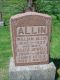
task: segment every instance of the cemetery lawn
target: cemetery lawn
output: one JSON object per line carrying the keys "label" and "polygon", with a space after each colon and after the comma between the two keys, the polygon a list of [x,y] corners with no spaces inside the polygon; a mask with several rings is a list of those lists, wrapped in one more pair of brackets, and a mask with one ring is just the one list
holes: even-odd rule
{"label": "cemetery lawn", "polygon": [[[10,57],[12,56],[11,43],[10,33],[10,29],[9,26],[2,26],[4,27],[0,27],[0,80],[8,80],[8,70]],[[60,20],[57,20],[56,17],[51,15],[52,17],[52,32],[51,37],[51,41],[50,45],[51,43],[50,50],[50,56],[52,61],[53,59],[53,61],[55,64],[57,68],[56,80],[60,80],[60,62],[59,64],[60,60]]]}
{"label": "cemetery lawn", "polygon": [[2,26],[4,27],[0,27],[0,80],[9,80],[8,77],[8,66],[10,65],[8,65],[10,57],[11,57],[11,45],[10,41],[11,43],[10,38],[10,31],[8,26]]}

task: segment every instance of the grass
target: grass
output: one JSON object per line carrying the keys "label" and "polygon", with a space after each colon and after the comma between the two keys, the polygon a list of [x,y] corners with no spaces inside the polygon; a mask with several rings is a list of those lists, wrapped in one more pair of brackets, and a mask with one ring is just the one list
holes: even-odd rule
{"label": "grass", "polygon": [[[8,80],[8,74],[9,62],[11,55],[12,57],[11,43],[10,32],[9,23],[9,19],[11,16],[12,15],[16,14],[23,11],[23,10],[26,5],[24,4],[27,2],[23,2],[26,0],[17,0],[19,1],[15,0],[2,0],[6,2],[4,3],[3,4],[3,9],[4,13],[3,14],[3,18],[5,22],[5,26],[1,27],[0,28],[0,80]],[[50,55],[51,59],[55,64],[57,68],[56,80],[60,80],[60,18],[58,21],[56,17],[57,16],[51,15],[52,17],[52,30],[51,37],[51,41],[50,45],[51,43],[50,50]],[[24,6],[24,7],[21,6],[25,5]],[[59,15],[60,17],[60,14]]]}
{"label": "grass", "polygon": [[51,41],[51,57],[54,58],[60,58],[60,20],[57,20],[55,16],[54,18],[52,15],[52,28]]}
{"label": "grass", "polygon": [[0,0],[0,11],[3,12],[3,20],[5,21],[5,25],[8,25],[9,24],[9,20],[11,16],[12,15],[16,15],[14,14],[20,13],[24,11],[24,9],[26,9],[27,4],[27,0]]}
{"label": "grass", "polygon": [[51,40],[50,53],[51,60],[54,62],[57,69],[56,76],[56,80],[60,80],[60,19],[58,20],[57,21],[56,16],[52,16],[51,14],[52,18],[52,27]]}
{"label": "grass", "polygon": [[5,65],[6,65],[9,58],[11,54],[11,50],[10,41],[11,43],[10,39],[10,35],[9,28],[6,26],[2,27],[0,29],[0,67],[5,67]]}
{"label": "grass", "polygon": [[0,80],[8,80],[8,79],[7,75],[8,77],[8,72],[9,60],[12,54],[11,49],[11,45],[10,41],[11,43],[10,39],[10,35],[9,28],[6,26],[2,26],[4,27],[0,27]]}

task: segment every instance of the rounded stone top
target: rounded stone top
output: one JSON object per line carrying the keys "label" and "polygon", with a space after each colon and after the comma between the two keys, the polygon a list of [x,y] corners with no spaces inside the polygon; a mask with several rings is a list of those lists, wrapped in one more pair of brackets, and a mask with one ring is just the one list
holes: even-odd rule
{"label": "rounded stone top", "polygon": [[33,15],[37,15],[38,17],[38,15],[43,17],[50,18],[52,17],[46,14],[39,13],[35,12],[26,12],[24,13],[17,14],[11,17],[11,19],[14,19],[26,16]]}

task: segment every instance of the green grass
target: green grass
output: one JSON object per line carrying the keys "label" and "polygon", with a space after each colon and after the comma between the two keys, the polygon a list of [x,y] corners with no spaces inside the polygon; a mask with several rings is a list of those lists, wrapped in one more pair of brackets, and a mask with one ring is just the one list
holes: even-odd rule
{"label": "green grass", "polygon": [[15,14],[23,12],[26,8],[27,4],[27,0],[0,0],[0,10],[3,14],[3,20],[5,21],[5,25],[8,25],[9,24],[9,20],[11,16],[11,15],[15,15]]}
{"label": "green grass", "polygon": [[8,27],[6,26],[2,27],[0,29],[0,67],[5,67],[5,64],[6,66],[8,59],[9,61],[9,57],[11,56],[11,50],[10,41],[11,43],[10,38],[10,32]]}
{"label": "green grass", "polygon": [[11,46],[10,35],[10,31],[8,27],[6,26],[4,26],[0,28],[0,80],[9,80],[6,78],[8,78],[7,74],[8,76],[8,72],[9,60],[12,54],[11,50]]}
{"label": "green grass", "polygon": [[51,43],[50,50],[50,57],[51,57],[53,62],[54,62],[57,69],[56,76],[56,80],[60,80],[60,20],[57,20],[55,16],[52,16],[52,30],[51,37],[51,41],[50,45]]}
{"label": "green grass", "polygon": [[51,57],[54,58],[60,58],[60,20],[56,20],[56,17],[52,17],[52,28],[51,41]]}

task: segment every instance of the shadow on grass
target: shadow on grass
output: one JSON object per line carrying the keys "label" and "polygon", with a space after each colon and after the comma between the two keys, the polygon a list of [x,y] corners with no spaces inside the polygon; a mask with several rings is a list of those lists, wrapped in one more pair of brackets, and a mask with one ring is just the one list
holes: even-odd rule
{"label": "shadow on grass", "polygon": [[[56,59],[50,58],[50,62],[54,62],[55,66],[56,66],[56,70],[58,70],[60,67],[60,59]],[[56,73],[56,80],[60,77],[59,76],[57,72]]]}

